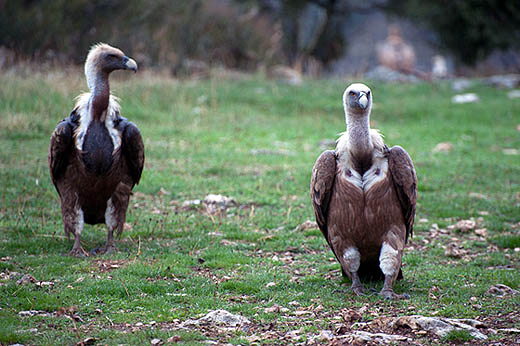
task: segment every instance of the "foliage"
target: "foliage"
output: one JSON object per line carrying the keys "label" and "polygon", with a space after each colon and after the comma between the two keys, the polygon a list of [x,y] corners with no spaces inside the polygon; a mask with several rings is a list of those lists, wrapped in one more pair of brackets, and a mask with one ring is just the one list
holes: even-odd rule
{"label": "foliage", "polygon": [[151,2],[139,0],[93,1],[75,0],[38,1],[0,1],[0,46],[4,45],[27,55],[37,57],[55,57],[61,59],[71,59],[80,64],[91,45],[96,42],[107,42],[129,52],[138,57],[139,62],[149,65],[155,64],[170,65],[181,63],[183,59],[199,59],[209,63],[218,63],[239,68],[249,68],[261,61],[268,62],[276,57],[276,42],[272,42],[273,26],[261,19],[246,17],[249,6],[216,1],[178,1],[160,0]]}
{"label": "foliage", "polygon": [[389,6],[395,14],[409,18],[419,23],[425,24],[435,31],[438,35],[441,46],[454,54],[461,61],[467,64],[472,64],[485,57],[495,49],[505,50],[509,48],[518,48],[520,40],[520,2],[513,0],[473,0],[469,1],[433,0],[389,0]]}
{"label": "foliage", "polygon": [[[404,280],[395,284],[396,293],[409,292],[411,300],[387,302],[374,295],[355,297],[319,230],[300,231],[295,228],[306,220],[314,218],[308,191],[312,165],[325,146],[319,142],[335,139],[345,126],[341,100],[345,81],[307,81],[297,87],[256,77],[237,81],[219,79],[181,81],[139,74],[128,77],[114,74],[113,92],[121,98],[123,115],[139,125],[145,141],[147,159],[143,176],[130,201],[127,228],[118,242],[119,253],[82,259],[66,256],[73,243],[64,237],[58,196],[49,178],[46,159],[49,137],[57,122],[70,112],[74,97],[86,87],[81,71],[0,75],[1,83],[10,87],[0,89],[0,321],[0,344],[74,344],[92,336],[98,344],[149,344],[153,338],[180,340],[188,344],[207,344],[206,339],[245,344],[256,335],[259,344],[293,344],[326,328],[338,333],[346,327],[344,312],[353,308],[365,322],[381,317],[411,315],[475,318],[496,329],[518,327],[519,296],[496,297],[485,292],[497,282],[519,290],[520,252],[496,246],[489,240],[505,232],[518,234],[519,176],[518,156],[504,155],[501,149],[520,147],[517,125],[520,101],[507,99],[505,91],[479,85],[469,91],[479,93],[481,103],[453,105],[448,84],[388,85],[368,82],[374,94],[373,127],[381,129],[388,145],[402,145],[415,161],[419,182],[419,205],[414,237],[404,256]],[[255,324],[248,330],[179,329],[179,323],[218,308],[245,316]],[[182,207],[185,200],[201,199],[211,192],[233,197],[237,203],[220,214],[208,215],[202,207]],[[459,220],[478,216],[484,211],[479,227],[487,228],[487,239],[473,233],[433,232]],[[103,244],[107,235],[103,226],[85,226],[82,245],[88,250]],[[443,247],[455,240],[467,252],[462,258],[446,257]],[[445,345],[442,340],[409,332],[422,344]],[[433,153],[437,142],[453,142],[452,152]],[[22,317],[19,311],[38,310],[53,315]],[[31,274],[38,283],[16,284],[23,274]],[[515,336],[498,333],[494,339],[508,345]],[[53,313],[74,306],[78,309],[64,317]],[[367,283],[367,287],[381,290],[382,282]],[[289,341],[290,332],[303,339]]]}

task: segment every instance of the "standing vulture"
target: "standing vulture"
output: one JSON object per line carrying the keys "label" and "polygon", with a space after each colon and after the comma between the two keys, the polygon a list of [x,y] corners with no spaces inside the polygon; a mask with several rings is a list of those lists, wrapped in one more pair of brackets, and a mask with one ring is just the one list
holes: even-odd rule
{"label": "standing vulture", "polygon": [[71,115],[58,124],[51,137],[48,159],[51,178],[61,199],[62,218],[66,235],[74,234],[75,242],[70,254],[74,256],[88,255],[79,243],[84,223],[93,224],[106,223],[108,233],[106,246],[99,252],[108,252],[115,249],[113,234],[115,229],[120,236],[126,217],[126,213],[132,188],[139,182],[144,165],[144,145],[139,131],[135,124],[120,116],[120,108],[117,98],[110,94],[109,75],[114,70],[128,70],[137,71],[137,64],[120,50],[105,44],[96,44],[89,52],[85,65],[85,73],[90,93],[85,93],[79,96]]}
{"label": "standing vulture", "polygon": [[389,148],[385,145],[379,132],[369,127],[369,119],[372,103],[372,93],[366,85],[357,83],[349,86],[344,92],[343,103],[346,116],[347,130],[338,140],[335,151],[327,150],[320,155],[314,166],[311,179],[310,192],[316,218],[319,227],[340,264],[344,275],[348,276],[352,281],[352,290],[359,295],[364,292],[359,276],[374,279],[384,279],[384,285],[380,295],[387,299],[404,298],[408,296],[395,294],[392,287],[396,279],[402,278],[401,264],[404,247],[412,231],[415,216],[417,192],[417,179],[413,163],[406,151],[399,146]]}

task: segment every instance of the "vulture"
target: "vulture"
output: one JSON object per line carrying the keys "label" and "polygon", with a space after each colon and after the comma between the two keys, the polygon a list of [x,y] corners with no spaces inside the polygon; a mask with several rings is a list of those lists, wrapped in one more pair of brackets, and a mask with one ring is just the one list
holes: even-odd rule
{"label": "vulture", "polygon": [[408,239],[412,234],[415,215],[417,194],[417,179],[413,163],[407,152],[400,145],[389,148],[384,144],[381,134],[376,129],[370,129],[370,115],[372,104],[372,92],[365,84],[356,83],[349,86],[343,94],[343,103],[346,119],[347,128],[337,141],[336,150],[325,150],[318,158],[313,168],[310,187],[310,193],[317,223],[329,246],[340,263],[343,275],[349,277],[352,282],[351,288],[357,296],[363,294],[364,289],[360,279],[380,280],[384,278],[384,286],[379,294],[386,299],[395,299],[408,298],[407,294],[397,295],[393,290],[394,280],[402,278],[401,266],[404,247]]}
{"label": "vulture", "polygon": [[139,183],[144,163],[144,146],[140,132],[136,125],[120,115],[120,107],[117,98],[110,94],[109,79],[110,73],[116,70],[128,70],[137,71],[137,63],[125,55],[122,51],[107,44],[96,44],[89,50],[85,65],[85,74],[90,92],[79,95],[70,115],[58,124],[51,137],[48,158],[51,179],[60,197],[64,230],[67,236],[74,235],[75,240],[70,254],[74,256],[89,256],[82,247],[80,241],[84,223],[91,224],[105,223],[108,232],[106,245],[94,252],[104,253],[116,250],[113,233],[116,229],[118,236],[122,233],[131,191],[134,186]]}

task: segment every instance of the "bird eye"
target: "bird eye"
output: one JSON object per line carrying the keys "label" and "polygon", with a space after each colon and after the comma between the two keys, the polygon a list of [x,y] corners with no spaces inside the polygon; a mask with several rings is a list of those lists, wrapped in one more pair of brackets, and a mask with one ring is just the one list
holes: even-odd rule
{"label": "bird eye", "polygon": [[354,96],[355,94],[355,92],[354,91],[350,91],[349,94],[350,96]]}
{"label": "bird eye", "polygon": [[108,58],[116,58],[117,57],[116,54],[108,54]]}
{"label": "bird eye", "polygon": [[370,91],[368,91],[367,94],[367,96],[370,96]]}

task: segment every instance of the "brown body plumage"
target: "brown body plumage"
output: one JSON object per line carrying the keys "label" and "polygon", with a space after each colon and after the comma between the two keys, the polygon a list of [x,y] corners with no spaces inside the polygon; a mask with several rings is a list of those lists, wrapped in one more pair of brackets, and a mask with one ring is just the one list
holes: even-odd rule
{"label": "brown body plumage", "polygon": [[64,228],[67,235],[74,234],[75,240],[71,254],[77,256],[88,255],[79,244],[84,223],[92,224],[106,223],[108,233],[106,246],[101,250],[105,252],[114,249],[113,231],[122,232],[131,191],[135,184],[139,183],[144,163],[144,147],[140,133],[136,126],[121,116],[117,99],[110,94],[109,74],[116,69],[137,70],[137,64],[118,49],[105,44],[100,44],[93,47],[89,52],[85,66],[87,82],[91,92],[80,95],[70,116],[58,124],[51,138],[48,158],[51,178],[60,196]]}
{"label": "brown body plumage", "polygon": [[402,277],[401,263],[404,247],[412,231],[415,214],[417,187],[417,181],[413,163],[405,150],[398,146],[389,148],[384,145],[381,135],[375,130],[370,130],[369,121],[372,99],[370,89],[362,84],[352,84],[344,93],[344,104],[347,122],[347,131],[338,141],[336,151],[328,150],[321,154],[314,166],[311,181],[311,196],[317,222],[328,243],[341,265],[343,273],[352,279],[352,288],[358,295],[364,291],[359,276],[375,279],[384,278],[386,282],[380,294],[386,298],[400,298],[392,291],[392,286],[396,279]]}

